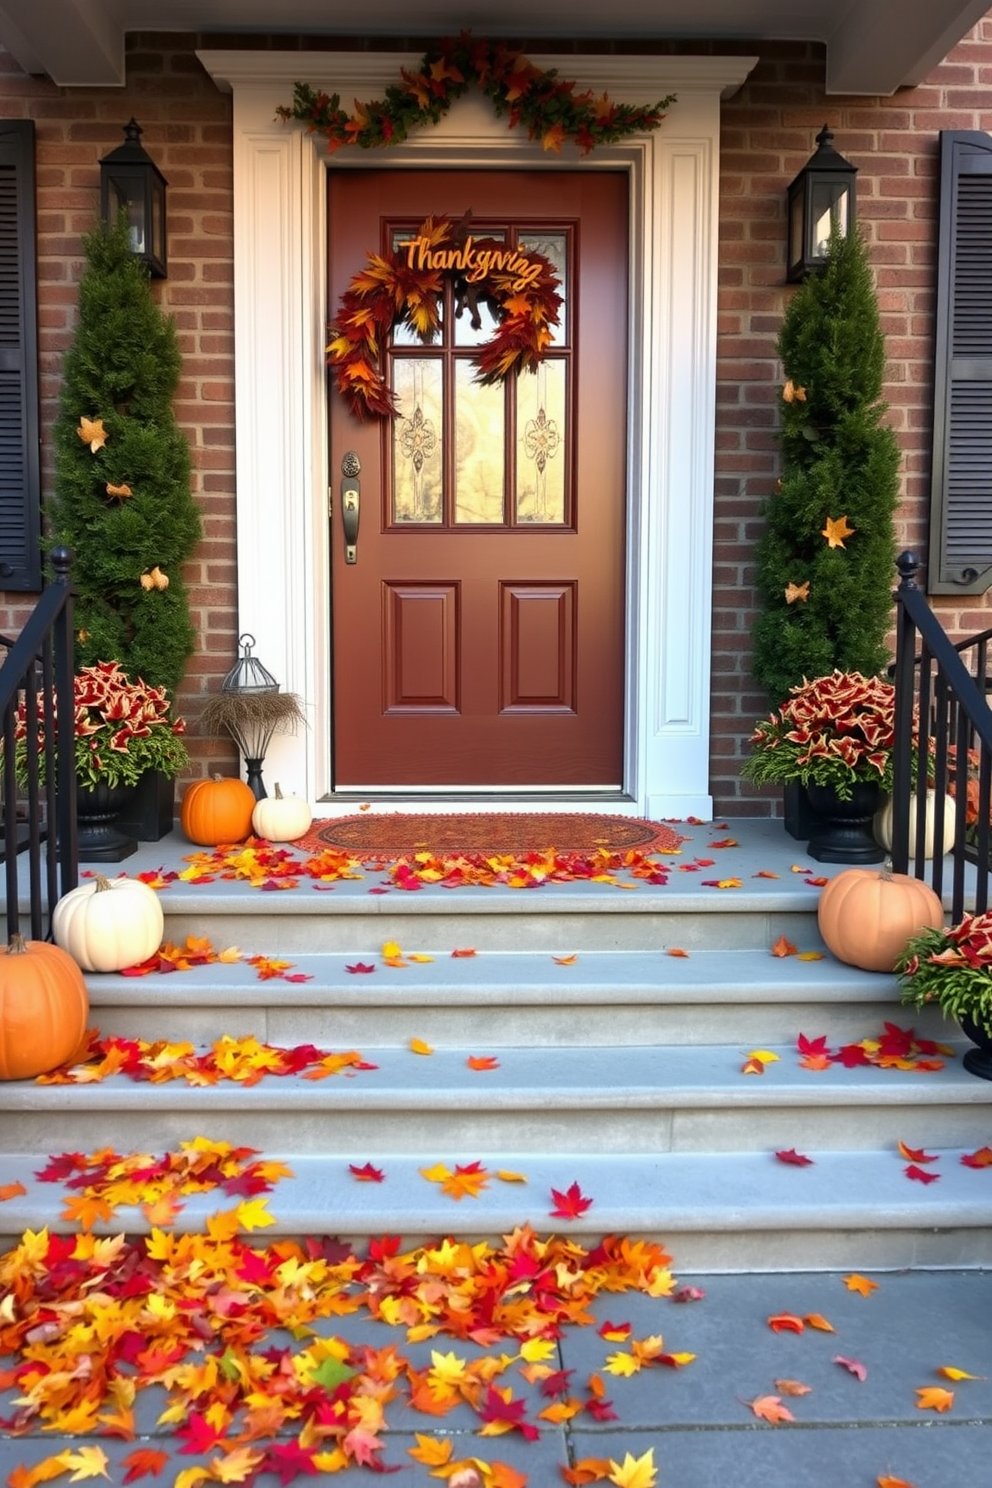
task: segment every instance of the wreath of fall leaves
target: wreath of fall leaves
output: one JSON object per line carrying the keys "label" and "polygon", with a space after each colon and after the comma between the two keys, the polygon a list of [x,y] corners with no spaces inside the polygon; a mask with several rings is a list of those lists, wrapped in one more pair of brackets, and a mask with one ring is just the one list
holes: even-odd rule
{"label": "wreath of fall leaves", "polygon": [[464,31],[456,37],[443,38],[426,51],[415,72],[402,68],[400,81],[386,88],[384,98],[363,103],[356,100],[352,115],[342,108],[339,95],[316,91],[308,83],[296,82],[292,106],[279,106],[276,117],[304,123],[309,131],[323,134],[332,152],[348,144],[372,149],[405,141],[411,129],[439,122],[455,101],[475,83],[492,103],[498,117],[507,116],[510,128],[525,126],[531,139],[540,139],[544,149],[559,153],[564,142],[571,139],[584,155],[603,143],[613,143],[631,134],[657,129],[676,95],[668,95],[653,105],[641,106],[615,103],[605,92],[597,98],[590,89],[576,94],[574,81],[560,78],[556,69],[540,70],[518,50]]}
{"label": "wreath of fall leaves", "polygon": [[[489,385],[503,380],[517,368],[536,369],[552,340],[551,326],[557,325],[561,299],[555,270],[544,256],[528,250],[527,259],[540,270],[532,282],[522,288],[517,271],[492,268],[483,281],[470,282],[462,271],[413,266],[407,253],[389,249],[380,254],[369,252],[367,266],[355,276],[341,298],[326,353],[339,392],[357,419],[395,416],[398,407],[379,366],[379,350],[397,323],[409,326],[424,344],[432,344],[440,325],[445,276],[455,273],[455,315],[470,312],[473,328],[479,329],[478,301],[484,301],[498,322],[494,335],[473,355],[478,381]],[[456,224],[446,217],[428,218],[413,235],[433,254],[444,249],[456,250],[469,236],[470,213]],[[507,245],[491,239],[473,240],[474,249],[505,254]]]}

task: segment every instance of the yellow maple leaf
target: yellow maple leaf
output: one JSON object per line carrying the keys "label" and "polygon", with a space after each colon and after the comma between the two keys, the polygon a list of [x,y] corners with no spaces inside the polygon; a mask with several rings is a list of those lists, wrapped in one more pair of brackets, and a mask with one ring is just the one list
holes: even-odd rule
{"label": "yellow maple leaf", "polygon": [[108,1458],[101,1448],[84,1446],[75,1451],[70,1450],[59,1454],[66,1471],[71,1471],[70,1483],[97,1477],[110,1478],[107,1470]]}
{"label": "yellow maple leaf", "polygon": [[276,1223],[276,1218],[267,1211],[267,1199],[263,1197],[255,1197],[238,1205],[235,1211],[239,1227],[250,1231],[270,1226]]}
{"label": "yellow maple leaf", "polygon": [[584,1408],[581,1402],[576,1399],[570,1399],[566,1401],[558,1401],[553,1403],[545,1409],[538,1412],[538,1417],[546,1420],[553,1424],[560,1424],[573,1418]]}
{"label": "yellow maple leaf", "polygon": [[757,1049],[749,1052],[745,1057],[750,1060],[757,1060],[766,1065],[780,1060],[780,1056],[772,1051],[765,1049]]}
{"label": "yellow maple leaf", "polygon": [[798,585],[792,582],[788,583],[784,591],[784,596],[788,604],[792,604],[798,601],[804,602],[808,601],[809,596],[810,584],[808,580],[803,583]]}
{"label": "yellow maple leaf", "polygon": [[525,1174],[509,1170],[502,1169],[497,1171],[495,1176],[502,1182],[511,1183],[527,1183],[528,1180]]}
{"label": "yellow maple leaf", "polygon": [[831,549],[845,546],[844,539],[854,534],[857,529],[849,526],[847,516],[845,515],[837,519],[827,517],[825,526],[821,533],[826,538]]}
{"label": "yellow maple leaf", "polygon": [[521,1345],[520,1356],[530,1363],[545,1361],[556,1354],[556,1345],[550,1340],[538,1338],[526,1339]]}
{"label": "yellow maple leaf", "polygon": [[76,430],[78,437],[85,443],[89,445],[91,452],[96,453],[106,442],[109,436],[105,429],[101,418],[91,420],[83,415]]}
{"label": "yellow maple leaf", "polygon": [[411,1052],[420,1055],[431,1055],[435,1052],[433,1046],[418,1038],[411,1038],[408,1046]]}
{"label": "yellow maple leaf", "polygon": [[433,963],[434,957],[430,955],[421,953],[408,953],[407,958],[410,962],[423,963]]}
{"label": "yellow maple leaf", "polygon": [[629,1377],[640,1371],[641,1367],[641,1360],[628,1353],[618,1351],[608,1357],[604,1367],[606,1371],[616,1376]]}
{"label": "yellow maple leaf", "polygon": [[981,1376],[977,1376],[961,1369],[951,1366],[942,1366],[937,1368],[936,1373],[943,1377],[953,1381],[972,1380],[983,1380],[987,1377]]}
{"label": "yellow maple leaf", "polygon": [[441,1183],[450,1176],[450,1171],[443,1163],[438,1163],[429,1168],[422,1168],[419,1170],[422,1176],[429,1181]]}
{"label": "yellow maple leaf", "polygon": [[643,1456],[635,1459],[631,1453],[626,1453],[623,1463],[619,1464],[611,1459],[609,1463],[610,1470],[608,1480],[619,1488],[655,1488],[657,1479],[652,1447]]}
{"label": "yellow maple leaf", "polygon": [[222,1456],[211,1459],[210,1465],[212,1478],[221,1483],[240,1483],[247,1479],[264,1459],[265,1452],[243,1445],[231,1450]]}

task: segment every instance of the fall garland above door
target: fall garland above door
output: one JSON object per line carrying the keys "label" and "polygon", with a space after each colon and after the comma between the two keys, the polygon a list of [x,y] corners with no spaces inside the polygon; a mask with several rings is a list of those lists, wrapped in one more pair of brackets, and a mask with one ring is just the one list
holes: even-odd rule
{"label": "fall garland above door", "polygon": [[540,139],[544,149],[559,153],[564,142],[571,139],[584,155],[600,144],[614,143],[634,133],[657,129],[676,95],[668,95],[653,105],[639,106],[613,102],[605,92],[598,97],[590,90],[576,94],[574,82],[560,77],[556,69],[540,70],[517,49],[464,32],[454,38],[443,38],[427,50],[415,71],[400,68],[401,81],[387,87],[383,99],[356,103],[352,114],[341,107],[339,95],[318,92],[308,83],[296,82],[292,106],[279,106],[276,116],[306,124],[311,132],[324,134],[331,152],[349,144],[372,149],[405,141],[411,129],[438,122],[474,82],[490,100],[498,116],[507,115],[510,128],[525,126],[531,139]]}

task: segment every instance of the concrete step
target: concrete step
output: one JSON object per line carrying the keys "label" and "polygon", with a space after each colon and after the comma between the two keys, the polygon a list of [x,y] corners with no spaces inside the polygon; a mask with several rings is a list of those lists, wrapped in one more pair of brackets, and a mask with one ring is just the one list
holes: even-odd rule
{"label": "concrete step", "polygon": [[[424,1148],[421,1155],[385,1153],[376,1161],[385,1176],[382,1183],[356,1182],[347,1162],[368,1160],[363,1148],[346,1158],[273,1150],[264,1155],[286,1162],[295,1176],[281,1180],[266,1201],[275,1223],[258,1237],[264,1243],[279,1235],[328,1234],[348,1239],[394,1233],[410,1244],[447,1235],[477,1239],[505,1234],[521,1223],[573,1235],[584,1244],[607,1233],[651,1237],[675,1254],[679,1276],[696,1271],[857,1269],[988,1265],[992,1260],[988,1221],[992,1170],[972,1170],[960,1163],[961,1150],[939,1149],[939,1182],[924,1186],[906,1179],[903,1160],[893,1152],[815,1152],[813,1165],[802,1169],[777,1162],[771,1154],[599,1156],[485,1150],[474,1154],[492,1178],[478,1198],[450,1199],[419,1170],[429,1163],[455,1164],[459,1155],[449,1147]],[[7,1245],[24,1229],[71,1230],[59,1214],[66,1192],[61,1185],[36,1182],[37,1153],[0,1152],[4,1181],[23,1183],[27,1193],[6,1202],[0,1212],[0,1244]],[[236,1203],[215,1191],[188,1197],[172,1228],[181,1231],[201,1230],[209,1216]],[[593,1203],[574,1221],[551,1218],[551,1189],[566,1190],[574,1182]],[[145,1233],[150,1225],[137,1208],[121,1206],[111,1220],[94,1224],[97,1234]],[[495,1175],[500,1169],[521,1173],[527,1182],[501,1182]]]}
{"label": "concrete step", "polygon": [[[368,942],[351,956],[334,953],[294,955],[290,974],[306,981],[262,980],[247,962],[209,965],[145,978],[88,975],[93,1022],[107,1034],[208,1044],[223,1036],[251,1036],[283,1046],[306,1042],[328,1047],[380,1048],[420,1038],[439,1048],[457,1048],[496,1038],[503,1047],[794,1042],[798,1034],[825,1035],[832,1044],[854,1041],[880,1030],[885,1019],[912,1026],[927,1037],[944,1040],[953,1033],[936,1012],[912,1013],[900,1006],[895,978],[844,966],[828,954],[818,962],[771,956],[767,950],[697,951],[678,958],[655,952],[583,952],[563,966],[548,952],[483,952],[466,959],[435,947],[432,960],[391,967],[380,954],[381,946]],[[372,966],[373,972],[348,972],[348,965]]]}
{"label": "concrete step", "polygon": [[[259,1148],[339,1155],[452,1151],[471,1158],[486,1150],[568,1154],[730,1153],[796,1148],[823,1151],[870,1150],[902,1140],[913,1146],[978,1146],[987,1140],[992,1084],[969,1075],[954,1057],[939,1071],[831,1067],[821,1073],[801,1069],[793,1046],[781,1046],[761,1076],[741,1073],[746,1050],[727,1045],[621,1047],[509,1048],[490,1042],[470,1049],[441,1049],[426,1057],[403,1047],[374,1050],[374,1070],[353,1070],[318,1081],[297,1077],[268,1077],[249,1087],[231,1080],[202,1088],[177,1080],[155,1085],[118,1075],[93,1084],[56,1086],[14,1081],[0,1087],[0,1106],[5,1142],[18,1151],[48,1152],[65,1145],[68,1131],[73,1149],[128,1145],[148,1150],[198,1134]],[[480,1071],[467,1065],[469,1055],[493,1056],[499,1067]]]}

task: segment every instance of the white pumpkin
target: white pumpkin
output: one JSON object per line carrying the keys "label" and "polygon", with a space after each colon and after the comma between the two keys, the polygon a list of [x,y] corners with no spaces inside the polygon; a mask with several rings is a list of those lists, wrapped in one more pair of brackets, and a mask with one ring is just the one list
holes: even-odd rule
{"label": "white pumpkin", "polygon": [[293,795],[283,796],[279,783],[275,784],[273,797],[264,797],[256,803],[252,815],[252,829],[256,835],[270,842],[290,842],[302,837],[310,827],[312,820],[312,813],[306,801]]}
{"label": "white pumpkin", "polygon": [[[893,817],[892,799],[888,796],[876,813],[873,825],[875,838],[886,850],[890,850],[892,845]],[[924,855],[927,860],[933,857],[935,819],[935,792],[929,789],[926,793],[925,818]],[[942,849],[945,854],[951,850],[955,834],[955,801],[953,797],[944,795]],[[910,799],[910,857],[915,856],[915,835],[917,803],[915,793]]]}
{"label": "white pumpkin", "polygon": [[84,972],[111,972],[139,964],[159,949],[163,941],[164,917],[158,894],[141,880],[124,877],[110,880],[98,873],[93,879],[78,886],[59,900],[52,915],[52,931],[56,944],[70,955]]}

